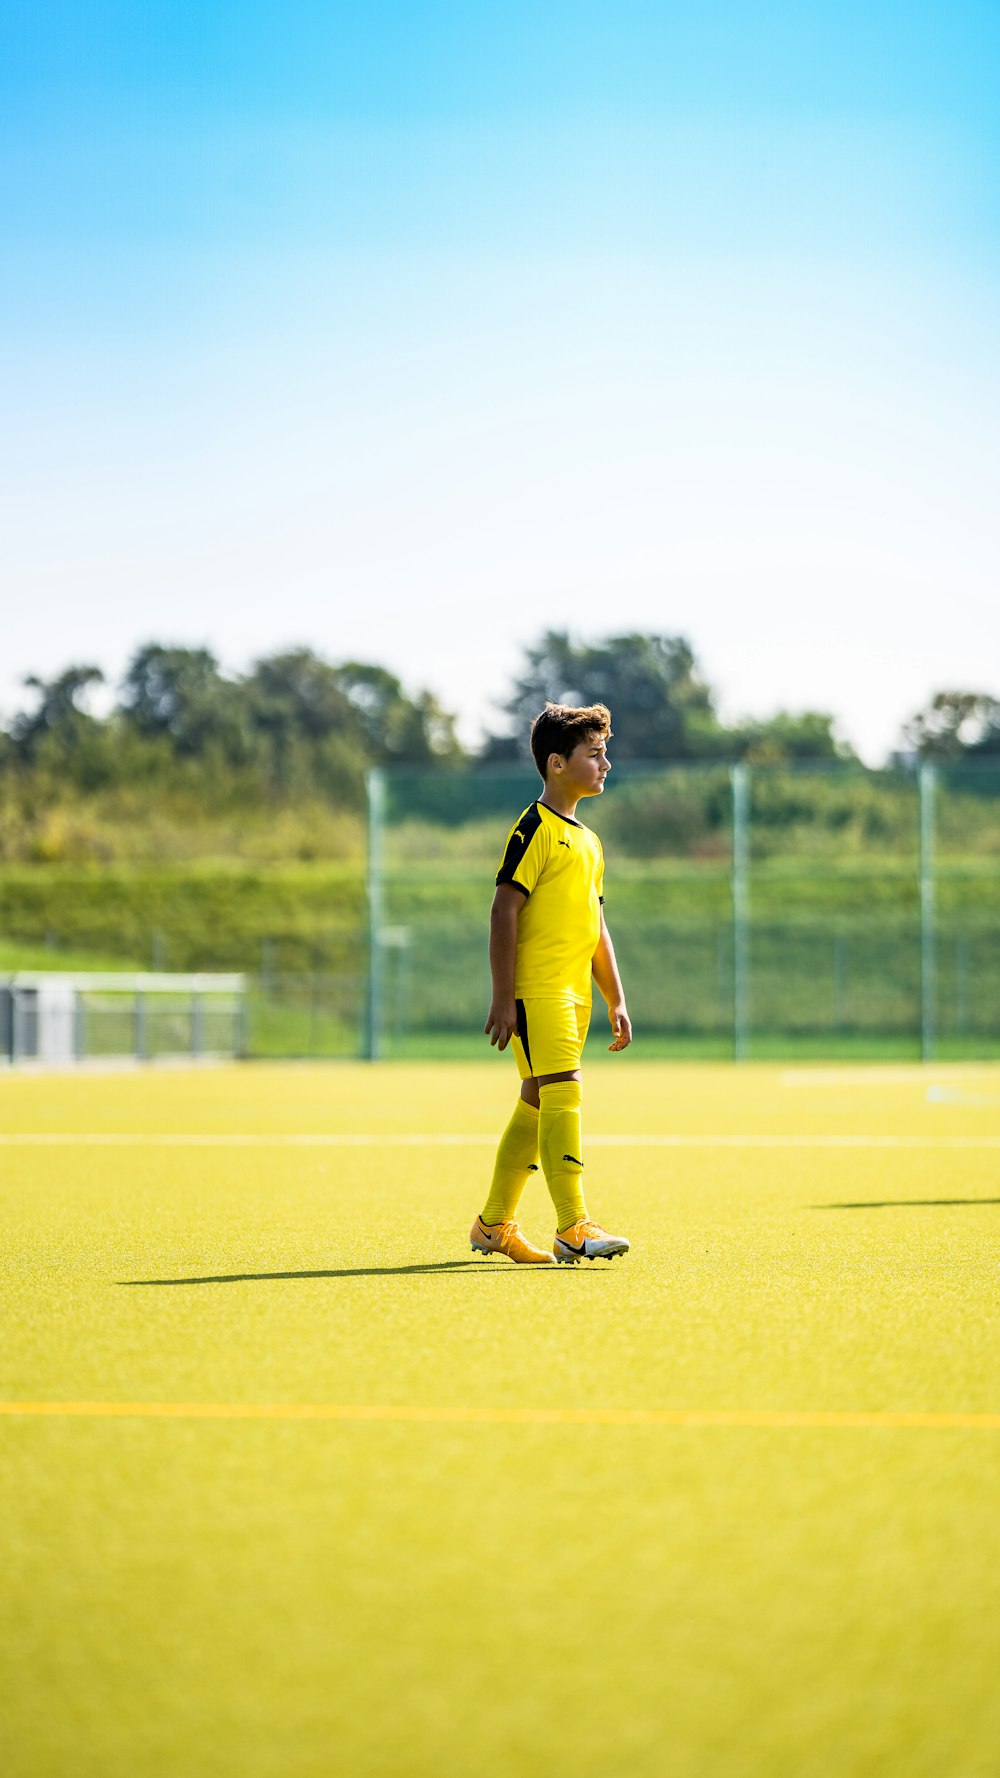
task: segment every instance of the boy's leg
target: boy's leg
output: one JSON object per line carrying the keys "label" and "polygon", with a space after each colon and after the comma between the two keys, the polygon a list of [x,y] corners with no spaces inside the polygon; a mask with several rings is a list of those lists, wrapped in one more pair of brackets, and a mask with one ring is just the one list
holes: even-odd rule
{"label": "boy's leg", "polygon": [[567,997],[521,1002],[518,1009],[524,1026],[522,1038],[538,1082],[539,1106],[539,1144],[542,1165],[556,1212],[558,1230],[567,1228],[586,1215],[582,1186],[582,1103],[580,1065],[590,1012]]}
{"label": "boy's leg", "polygon": [[539,1143],[543,1169],[556,1212],[557,1230],[563,1231],[586,1216],[582,1179],[582,1093],[580,1072],[574,1071],[539,1077]]}
{"label": "boy's leg", "polygon": [[489,1195],[481,1215],[483,1223],[489,1226],[514,1218],[530,1173],[538,1170],[539,1152],[539,1111],[535,1104],[525,1097],[523,1091],[499,1143]]}
{"label": "boy's leg", "polygon": [[515,1036],[511,1045],[522,1082],[521,1095],[499,1144],[489,1196],[469,1235],[473,1250],[487,1254],[500,1253],[519,1263],[550,1265],[555,1263],[553,1254],[534,1245],[525,1238],[514,1219],[523,1191],[531,1172],[538,1168],[538,1093],[524,1044]]}
{"label": "boy's leg", "polygon": [[545,1027],[553,1020],[552,1039],[541,1048],[546,1062],[576,1061],[576,1067],[539,1072],[540,1123],[539,1132],[542,1163],[556,1212],[557,1230],[553,1250],[556,1260],[572,1264],[583,1258],[611,1258],[630,1249],[627,1238],[610,1235],[588,1216],[583,1194],[582,1097],[580,1062],[589,1022],[589,1009],[573,1005],[559,1009],[546,1008],[540,1021]]}

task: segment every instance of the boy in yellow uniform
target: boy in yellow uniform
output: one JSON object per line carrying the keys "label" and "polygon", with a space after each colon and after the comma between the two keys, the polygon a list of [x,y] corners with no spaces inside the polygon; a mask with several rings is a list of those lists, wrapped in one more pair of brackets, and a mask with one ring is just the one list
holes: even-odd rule
{"label": "boy in yellow uniform", "polygon": [[[530,747],[545,788],[541,797],[524,811],[509,835],[496,881],[490,928],[492,999],[484,1031],[501,1051],[511,1042],[522,1083],[520,1098],[500,1142],[488,1200],[470,1233],[473,1251],[502,1253],[518,1263],[547,1265],[613,1257],[630,1249],[626,1237],[612,1235],[588,1217],[582,1189],[581,1062],[595,981],[607,1005],[613,1035],[610,1050],[622,1051],[631,1043],[632,1029],[603,908],[603,853],[598,837],[575,818],[580,800],[601,794],[610,765],[606,749],[611,735],[609,710],[601,704],[580,708],[549,704],[532,725]],[[528,1242],[514,1217],[530,1173],[538,1169],[539,1159],[555,1206],[557,1229],[551,1253]]]}

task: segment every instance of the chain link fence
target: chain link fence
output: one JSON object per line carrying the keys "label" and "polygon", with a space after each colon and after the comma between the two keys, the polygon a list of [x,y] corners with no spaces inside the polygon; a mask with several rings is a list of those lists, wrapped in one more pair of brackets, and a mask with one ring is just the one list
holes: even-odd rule
{"label": "chain link fence", "polygon": [[[606,792],[579,811],[604,840],[608,866],[606,907],[639,1042],[650,1055],[978,1057],[1000,1053],[1000,768],[997,764],[874,771],[849,765],[621,767]],[[363,1049],[371,1057],[475,1054],[489,993],[486,936],[487,907],[506,829],[537,792],[538,780],[525,773],[373,774],[370,782],[369,937]],[[597,1017],[593,1042],[604,1039]]]}
{"label": "chain link fence", "polygon": [[[603,838],[607,860],[606,908],[636,1029],[636,1053],[652,1056],[974,1058],[1000,1055],[1000,765],[999,761],[878,771],[841,763],[657,766],[616,763],[606,792],[579,811]],[[375,771],[368,780],[367,870],[358,852],[281,871],[189,872],[169,904],[163,880],[118,876],[66,883],[74,922],[53,933],[24,883],[5,903],[9,936],[45,944],[30,969],[238,969],[245,979],[243,1042],[249,1055],[382,1058],[482,1056],[488,1050],[482,1031],[490,990],[487,950],[488,909],[506,832],[540,788],[527,764],[519,770]],[[599,1004],[591,1041],[596,1056],[606,1043]]]}

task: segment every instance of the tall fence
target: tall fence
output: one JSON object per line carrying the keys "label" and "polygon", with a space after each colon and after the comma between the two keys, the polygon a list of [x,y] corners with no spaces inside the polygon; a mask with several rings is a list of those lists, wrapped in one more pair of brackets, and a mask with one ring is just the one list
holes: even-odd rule
{"label": "tall fence", "polygon": [[[1000,765],[997,761],[877,772],[842,763],[641,766],[616,760],[606,793],[579,811],[602,836],[607,860],[607,912],[635,1025],[637,1054],[718,1057],[1000,1057]],[[263,865],[24,868],[0,874],[0,964],[11,970],[237,971],[246,978],[244,1043],[251,1056],[458,1057],[486,1054],[482,1028],[489,997],[486,919],[506,831],[540,788],[532,768],[503,771],[399,771],[370,774],[365,828],[355,816],[341,855]],[[591,1038],[597,1055],[604,1040],[599,1004]]]}
{"label": "tall fence", "polygon": [[[619,767],[604,795],[579,810],[603,837],[608,864],[607,912],[639,1041],[646,1053],[686,1055],[959,1057],[1000,1054],[1000,763],[875,772],[844,764]],[[368,928],[363,1047],[369,1057],[474,1053],[489,997],[485,917],[505,831],[539,787],[529,773],[372,773],[369,790]]]}

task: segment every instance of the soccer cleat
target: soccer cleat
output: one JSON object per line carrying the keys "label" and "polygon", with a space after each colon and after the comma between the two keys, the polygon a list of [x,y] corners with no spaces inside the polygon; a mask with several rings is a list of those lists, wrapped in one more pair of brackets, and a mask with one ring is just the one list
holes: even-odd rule
{"label": "soccer cleat", "polygon": [[553,1254],[532,1244],[522,1233],[516,1221],[509,1220],[493,1225],[485,1225],[478,1216],[470,1233],[470,1244],[473,1251],[489,1255],[496,1253],[502,1254],[518,1264],[541,1265],[555,1264]]}
{"label": "soccer cleat", "polygon": [[610,1258],[629,1252],[630,1244],[626,1237],[612,1235],[595,1222],[587,1218],[580,1218],[577,1222],[555,1236],[553,1251],[556,1262],[574,1265],[583,1259]]}

